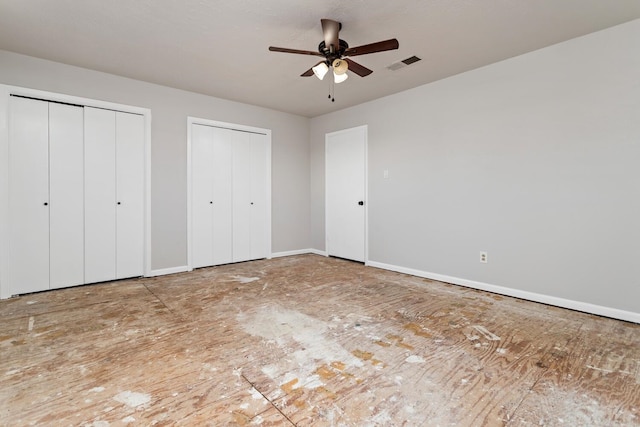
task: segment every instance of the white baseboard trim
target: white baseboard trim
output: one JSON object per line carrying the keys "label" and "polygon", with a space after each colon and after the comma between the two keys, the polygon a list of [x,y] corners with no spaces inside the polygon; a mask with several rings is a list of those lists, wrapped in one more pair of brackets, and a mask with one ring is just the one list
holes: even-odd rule
{"label": "white baseboard trim", "polygon": [[633,312],[577,301],[500,286],[449,276],[398,266],[373,261],[369,261],[365,265],[377,268],[408,274],[415,276],[490,292],[536,302],[593,314],[640,324],[640,313]]}
{"label": "white baseboard trim", "polygon": [[310,253],[310,249],[301,249],[299,250],[285,251],[272,253],[270,257],[275,258],[283,257],[299,255],[306,254]]}
{"label": "white baseboard trim", "polygon": [[318,255],[326,257],[328,256],[328,253],[325,251],[323,251],[315,249],[309,249],[309,253]]}
{"label": "white baseboard trim", "polygon": [[308,254],[315,254],[323,256],[327,256],[326,252],[321,251],[314,249],[308,248],[309,249],[304,249],[289,251],[287,251],[272,253],[271,256],[273,258],[283,257],[290,256]]}
{"label": "white baseboard trim", "polygon": [[186,266],[177,266],[179,267],[164,268],[166,269],[151,270],[148,275],[144,276],[147,277],[153,277],[166,275],[178,273],[187,272],[193,270]]}

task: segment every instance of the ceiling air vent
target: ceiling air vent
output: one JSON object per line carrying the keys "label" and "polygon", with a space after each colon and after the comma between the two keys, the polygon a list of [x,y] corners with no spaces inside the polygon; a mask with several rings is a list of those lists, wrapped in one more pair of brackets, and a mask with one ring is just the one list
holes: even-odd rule
{"label": "ceiling air vent", "polygon": [[416,56],[412,56],[401,61],[396,62],[388,66],[387,68],[392,71],[395,71],[405,67],[421,60],[421,59]]}

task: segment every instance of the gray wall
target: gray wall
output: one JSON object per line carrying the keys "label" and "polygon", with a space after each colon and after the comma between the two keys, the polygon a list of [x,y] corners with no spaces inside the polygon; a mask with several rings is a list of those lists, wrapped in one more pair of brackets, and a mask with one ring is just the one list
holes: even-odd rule
{"label": "gray wall", "polygon": [[[311,120],[311,210],[312,248],[324,250],[324,134],[367,123],[369,148],[369,257],[371,261],[640,313],[640,24],[638,20],[388,97],[320,117]],[[489,264],[479,264],[479,251],[488,251]],[[429,67],[428,59],[414,66]],[[389,179],[383,179],[384,169],[389,169]]]}
{"label": "gray wall", "polygon": [[187,221],[186,126],[187,116],[192,116],[264,128],[272,129],[272,251],[277,252],[310,248],[309,220],[309,119],[303,117],[188,92],[8,52],[0,50],[0,83],[148,108],[152,111],[151,209],[152,225],[152,270],[184,266],[187,262]]}

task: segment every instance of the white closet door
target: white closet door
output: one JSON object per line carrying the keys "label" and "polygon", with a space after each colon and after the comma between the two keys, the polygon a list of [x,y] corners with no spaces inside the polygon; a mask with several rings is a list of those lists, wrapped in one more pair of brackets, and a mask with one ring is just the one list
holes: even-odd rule
{"label": "white closet door", "polygon": [[53,103],[49,103],[49,181],[50,265],[49,288],[57,288],[84,284],[84,206],[83,111],[82,107]]}
{"label": "white closet door", "polygon": [[211,167],[213,174],[213,266],[233,262],[233,188],[232,184],[233,176],[232,164],[233,160],[233,131],[219,128],[213,128],[213,162]]}
{"label": "white closet door", "polygon": [[214,127],[193,124],[191,130],[191,181],[192,231],[191,235],[192,255],[192,267],[196,268],[213,265],[214,261],[213,250],[213,177],[214,171],[212,166],[213,158],[213,151]]}
{"label": "white closet door", "polygon": [[251,164],[251,204],[250,233],[251,237],[250,246],[250,258],[255,259],[266,258],[270,249],[267,246],[267,220],[268,216],[267,208],[268,204],[267,197],[268,180],[267,171],[268,149],[267,136],[260,134],[251,134],[251,156],[250,160]]}
{"label": "white closet door", "polygon": [[8,270],[9,290],[12,295],[49,289],[49,193],[48,184],[49,180],[48,161],[48,102],[15,97],[11,97],[10,103],[9,184],[9,256]]}
{"label": "white closet door", "polygon": [[233,134],[234,139],[233,144],[233,195],[234,199],[233,204],[233,262],[245,261],[251,259],[251,182],[252,178],[251,163],[251,155],[252,149],[251,134],[246,132],[234,131]]}
{"label": "white closet door", "polygon": [[85,124],[85,283],[91,283],[116,279],[116,213],[115,140],[115,111],[86,107],[84,112]]}
{"label": "white closet door", "polygon": [[144,116],[135,114],[116,112],[116,119],[116,279],[143,276],[144,238]]}

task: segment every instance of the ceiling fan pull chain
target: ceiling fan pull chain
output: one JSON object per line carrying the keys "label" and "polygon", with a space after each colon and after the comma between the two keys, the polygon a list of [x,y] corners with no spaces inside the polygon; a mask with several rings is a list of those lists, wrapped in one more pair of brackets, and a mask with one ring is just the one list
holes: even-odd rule
{"label": "ceiling fan pull chain", "polygon": [[[335,92],[335,85],[334,80],[332,77],[330,80],[330,93],[329,97],[333,103],[334,102],[335,102],[334,94]],[[333,74],[332,72],[331,74]]]}

